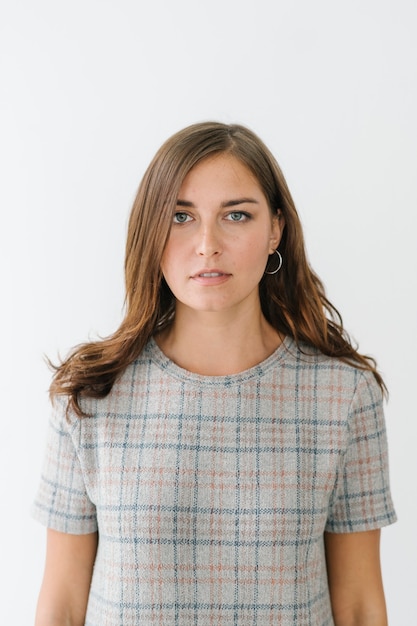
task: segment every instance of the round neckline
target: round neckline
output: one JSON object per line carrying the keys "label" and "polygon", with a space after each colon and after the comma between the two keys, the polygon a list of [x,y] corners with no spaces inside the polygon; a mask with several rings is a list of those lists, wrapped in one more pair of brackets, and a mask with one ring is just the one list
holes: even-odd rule
{"label": "round neckline", "polygon": [[160,369],[178,379],[184,381],[206,385],[208,386],[221,385],[229,386],[235,384],[240,384],[253,378],[261,376],[279,361],[283,360],[293,342],[291,337],[285,336],[281,343],[272,354],[262,361],[248,369],[238,373],[226,375],[204,375],[192,372],[181,367],[164,354],[153,337],[150,338],[145,350],[148,356]]}

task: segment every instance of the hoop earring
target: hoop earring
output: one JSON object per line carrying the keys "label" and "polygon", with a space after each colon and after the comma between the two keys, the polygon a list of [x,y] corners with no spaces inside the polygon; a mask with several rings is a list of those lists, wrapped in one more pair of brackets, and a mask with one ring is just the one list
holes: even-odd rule
{"label": "hoop earring", "polygon": [[283,261],[282,256],[278,250],[275,250],[274,253],[278,255],[278,267],[273,271],[266,271],[265,269],[265,274],[271,275],[275,274],[281,269]]}

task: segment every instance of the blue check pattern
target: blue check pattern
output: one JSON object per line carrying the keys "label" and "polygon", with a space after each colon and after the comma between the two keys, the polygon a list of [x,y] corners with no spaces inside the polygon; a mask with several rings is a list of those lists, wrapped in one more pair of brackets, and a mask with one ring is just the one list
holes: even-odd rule
{"label": "blue check pattern", "polygon": [[185,371],[168,359],[152,339],[138,360],[128,367],[105,399],[82,401],[91,416],[80,420],[70,412],[66,419],[64,399],[56,400],[51,419],[41,483],[33,509],[35,517],[50,528],[69,533],[99,532],[99,544],[85,623],[89,626],[168,625],[172,626],[283,625],[329,626],[333,624],[327,583],[323,541],[324,531],[339,533],[370,530],[392,523],[396,519],[389,488],[386,432],[380,391],[373,376],[305,347],[302,352],[289,337],[272,355],[258,366],[239,374],[220,377],[205,377]]}

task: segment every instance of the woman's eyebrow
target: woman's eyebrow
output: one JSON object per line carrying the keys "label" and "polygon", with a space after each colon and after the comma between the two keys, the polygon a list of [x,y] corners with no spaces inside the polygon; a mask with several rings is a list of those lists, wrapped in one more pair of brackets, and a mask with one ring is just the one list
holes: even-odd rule
{"label": "woman's eyebrow", "polygon": [[[249,203],[256,204],[260,204],[256,199],[247,197],[242,198],[232,199],[221,203],[221,208],[227,208],[237,206],[241,204]],[[190,201],[183,200],[178,198],[177,202],[177,206],[191,208],[195,208],[195,204]]]}
{"label": "woman's eyebrow", "polygon": [[223,208],[233,207],[238,205],[247,203],[258,204],[258,201],[253,198],[245,197],[243,198],[233,199],[222,203],[221,206]]}

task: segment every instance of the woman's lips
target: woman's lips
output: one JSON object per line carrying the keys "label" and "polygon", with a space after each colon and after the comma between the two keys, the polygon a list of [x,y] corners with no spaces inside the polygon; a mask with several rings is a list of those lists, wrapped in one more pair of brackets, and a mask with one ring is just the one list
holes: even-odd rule
{"label": "woman's lips", "polygon": [[192,279],[200,284],[205,285],[217,285],[222,283],[228,280],[231,275],[222,271],[218,269],[205,269],[191,276]]}
{"label": "woman's lips", "polygon": [[199,274],[198,275],[198,276],[205,277],[212,277],[219,276],[223,274],[222,272],[203,272]]}

